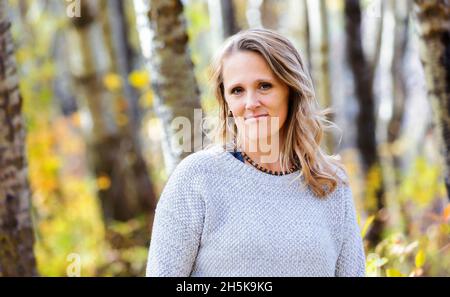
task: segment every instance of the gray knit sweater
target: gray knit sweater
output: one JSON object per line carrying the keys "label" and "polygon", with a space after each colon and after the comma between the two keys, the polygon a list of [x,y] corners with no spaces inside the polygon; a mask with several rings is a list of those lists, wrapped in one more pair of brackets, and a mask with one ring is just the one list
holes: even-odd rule
{"label": "gray knit sweater", "polygon": [[308,187],[300,187],[299,178],[289,185],[293,177],[300,175],[299,171],[283,176],[270,175],[241,162],[228,152],[217,146],[211,149],[205,149],[194,153],[182,160],[169,177],[158,202],[153,225],[146,272],[148,276],[365,276],[365,257],[360,230],[357,224],[352,194],[349,187],[342,184],[325,199],[316,198]]}

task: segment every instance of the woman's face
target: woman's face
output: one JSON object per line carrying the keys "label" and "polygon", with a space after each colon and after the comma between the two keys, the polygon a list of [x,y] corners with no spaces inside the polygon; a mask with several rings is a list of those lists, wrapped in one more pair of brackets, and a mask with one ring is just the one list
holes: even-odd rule
{"label": "woman's face", "polygon": [[273,136],[280,136],[280,131],[287,118],[288,110],[289,87],[277,78],[261,55],[251,51],[238,51],[224,59],[222,76],[223,78],[225,100],[233,114],[241,140],[260,143],[260,140],[266,140],[265,145],[277,140]]}

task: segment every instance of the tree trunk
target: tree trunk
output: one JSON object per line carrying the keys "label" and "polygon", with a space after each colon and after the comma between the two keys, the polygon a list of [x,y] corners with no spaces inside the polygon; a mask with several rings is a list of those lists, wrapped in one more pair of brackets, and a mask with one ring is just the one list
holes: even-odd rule
{"label": "tree trunk", "polygon": [[308,70],[311,74],[312,72],[312,58],[311,39],[311,28],[309,22],[309,14],[308,10],[309,10],[308,0],[303,0],[304,8],[304,13],[300,16],[305,18],[305,27],[306,45],[307,45],[306,49],[308,65]]}
{"label": "tree trunk", "polygon": [[219,47],[225,39],[234,34],[238,32],[240,29],[237,23],[237,16],[234,1],[228,0],[207,0],[208,7],[210,24],[210,33],[209,43],[210,47],[213,51]]}
{"label": "tree trunk", "polygon": [[[320,69],[320,77],[319,92],[320,96],[319,99],[321,100],[323,107],[332,107],[333,103],[333,100],[331,92],[330,71],[330,61],[329,63],[330,55],[329,28],[328,27],[328,15],[325,0],[319,0],[321,30],[320,47],[321,56]],[[333,136],[330,132],[325,135],[325,144],[330,154],[334,154],[335,145]],[[329,120],[334,121],[334,116],[330,116]]]}
{"label": "tree trunk", "polygon": [[[250,0],[245,1],[239,0],[231,0],[229,1],[233,1],[233,5],[234,9],[236,23],[238,27],[243,29],[248,28],[247,15],[247,8],[249,4],[248,1]],[[210,1],[215,1],[213,0],[207,0]]]}
{"label": "tree trunk", "polygon": [[113,55],[111,55],[113,58],[114,71],[118,72],[122,78],[124,87],[123,92],[130,107],[128,112],[131,126],[135,133],[140,129],[141,113],[138,103],[138,94],[129,83],[128,78],[133,69],[133,60],[134,54],[128,38],[128,25],[125,13],[125,3],[121,0],[108,0],[103,2],[106,4],[103,12],[106,16],[108,26],[111,31]]}
{"label": "tree trunk", "polygon": [[289,0],[285,2],[284,10],[286,11],[286,15],[280,21],[280,32],[285,35],[291,38],[292,41],[299,51],[302,57],[307,64],[309,69],[310,60],[309,55],[309,49],[310,45],[309,38],[309,32],[308,16],[306,0]]}
{"label": "tree trunk", "polygon": [[237,24],[235,14],[235,9],[233,1],[229,0],[220,0],[221,11],[221,15],[223,30],[223,38],[226,38],[236,33],[240,30]]}
{"label": "tree trunk", "polygon": [[128,150],[126,153],[132,156],[131,160],[126,169],[131,180],[124,180],[131,189],[127,190],[128,193],[135,192],[133,200],[137,200],[139,205],[134,216],[140,212],[153,211],[156,204],[156,198],[143,155],[141,149],[141,140],[139,136],[141,116],[140,109],[138,103],[138,95],[129,82],[128,78],[132,70],[133,53],[128,38],[127,24],[124,3],[120,0],[102,0],[101,3],[104,31],[107,38],[107,47],[111,62],[110,71],[117,73],[121,76],[123,84],[123,88],[122,92],[118,92],[115,99],[119,106],[125,106],[124,110],[117,110],[125,117],[129,119],[126,123],[120,126],[121,138],[128,142]]}
{"label": "tree trunk", "polygon": [[[398,140],[401,134],[401,124],[402,126],[405,111],[406,95],[406,76],[404,69],[405,54],[407,49],[408,37],[408,29],[410,5],[411,1],[410,0],[400,1],[391,0],[390,2],[395,18],[394,45],[394,49],[391,67],[391,72],[393,83],[393,109],[392,116],[389,122],[388,127],[387,139],[389,144],[394,144],[394,142]],[[400,156],[393,154],[393,164],[396,170],[400,171]],[[398,186],[399,180],[398,175],[396,173],[396,183]]]}
{"label": "tree trunk", "polygon": [[[170,174],[179,161],[191,153],[200,149],[202,145],[202,137],[199,129],[201,118],[194,118],[194,111],[201,111],[200,98],[200,93],[194,73],[194,66],[189,53],[186,22],[183,12],[183,3],[178,0],[152,0],[149,7],[147,2],[142,2],[144,11],[137,11],[142,16],[138,20],[147,23],[138,25],[138,29],[141,40],[141,46],[150,70],[151,82],[155,95],[154,101],[155,113],[162,123],[163,131],[163,152],[167,173]],[[187,129],[187,135],[182,135],[186,138],[180,143],[180,132]],[[181,126],[181,131],[175,132],[179,127],[174,120],[180,121],[186,126]],[[147,39],[149,26],[152,32],[152,40]],[[143,18],[144,13],[148,19]],[[147,47],[150,42],[150,48]]]}
{"label": "tree trunk", "polygon": [[71,70],[76,87],[78,98],[87,109],[86,112],[92,120],[92,127],[86,127],[85,132],[89,149],[89,163],[98,182],[99,195],[105,220],[109,221],[113,219],[125,221],[154,208],[154,195],[147,174],[146,169],[135,142],[129,133],[127,122],[119,124],[115,120],[121,110],[116,107],[122,105],[107,92],[103,84],[103,76],[111,70],[111,59],[104,40],[98,13],[98,1],[92,1],[82,0],[81,5],[81,18],[71,18],[71,27],[67,34],[70,45]]}
{"label": "tree trunk", "polygon": [[10,29],[11,24],[8,18],[7,0],[0,0],[0,276],[37,276],[36,263],[33,251],[34,235],[30,209],[30,193],[27,174],[27,162],[25,154],[25,129],[23,119],[21,114],[22,100],[19,90],[19,82],[14,55],[14,47]]}
{"label": "tree trunk", "polygon": [[279,26],[281,12],[280,9],[280,1],[274,0],[263,0],[261,6],[260,5],[261,17],[261,22],[264,28],[265,28],[273,30],[278,30]]}
{"label": "tree trunk", "polygon": [[425,73],[429,99],[434,109],[435,119],[439,133],[441,137],[442,151],[445,165],[444,172],[447,195],[450,200],[450,5],[449,1],[443,0],[414,0],[416,16],[418,25],[421,43],[420,54]]}
{"label": "tree trunk", "polygon": [[52,54],[55,65],[56,74],[54,78],[53,87],[53,91],[58,102],[60,109],[64,116],[69,116],[78,111],[78,105],[72,88],[70,71],[69,73],[66,56],[66,45],[64,42],[64,34],[63,30],[58,30],[55,37],[54,48],[53,54]]}
{"label": "tree trunk", "polygon": [[258,28],[263,27],[262,22],[262,11],[261,13],[262,0],[248,0],[247,3],[246,15],[247,21],[249,28]]}
{"label": "tree trunk", "polygon": [[[332,107],[331,85],[330,80],[329,57],[329,52],[330,46],[329,39],[328,16],[325,0],[309,0],[307,5],[308,11],[308,22],[311,29],[310,44],[312,54],[310,63],[312,71],[311,75],[313,79],[318,101],[319,101],[322,107]],[[334,142],[333,135],[326,132],[324,142],[325,146],[329,153],[333,153],[334,147]],[[329,120],[333,120],[332,116]]]}
{"label": "tree trunk", "polygon": [[363,167],[366,177],[366,185],[371,185],[370,181],[376,181],[376,187],[372,188],[373,193],[367,192],[366,199],[375,199],[373,206],[369,211],[378,213],[367,236],[369,242],[369,246],[374,247],[381,240],[383,230],[385,225],[383,212],[385,207],[383,178],[381,172],[376,140],[376,131],[375,100],[373,90],[373,82],[374,74],[373,67],[370,66],[364,55],[362,44],[361,31],[361,10],[359,0],[346,0],[345,2],[347,57],[354,78],[355,94],[359,104],[359,112],[357,118],[357,146],[359,150]]}

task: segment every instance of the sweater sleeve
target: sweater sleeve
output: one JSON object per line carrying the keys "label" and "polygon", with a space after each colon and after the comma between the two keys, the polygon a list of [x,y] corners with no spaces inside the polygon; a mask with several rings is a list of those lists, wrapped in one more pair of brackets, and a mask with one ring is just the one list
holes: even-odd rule
{"label": "sweater sleeve", "polygon": [[335,275],[341,277],[350,277],[365,276],[365,254],[360,229],[357,222],[355,208],[351,189],[348,185],[344,185],[345,214],[343,233],[343,241],[340,253],[337,262]]}
{"label": "sweater sleeve", "polygon": [[170,176],[162,192],[156,207],[153,224],[146,270],[146,276],[153,277],[160,277],[164,276],[181,277],[190,276],[196,258],[202,232],[203,228],[204,214],[205,209],[203,200],[199,190],[198,176],[193,168],[190,156],[181,161]]}

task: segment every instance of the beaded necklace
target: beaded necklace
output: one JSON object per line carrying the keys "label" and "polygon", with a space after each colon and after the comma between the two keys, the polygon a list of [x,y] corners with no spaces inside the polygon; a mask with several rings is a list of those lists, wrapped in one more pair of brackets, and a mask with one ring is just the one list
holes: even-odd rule
{"label": "beaded necklace", "polygon": [[242,151],[241,153],[245,160],[247,160],[252,166],[261,171],[269,174],[274,175],[280,176],[291,173],[295,171],[299,168],[298,164],[293,165],[289,170],[285,171],[275,171],[267,169],[263,167],[251,159],[246,153]]}

